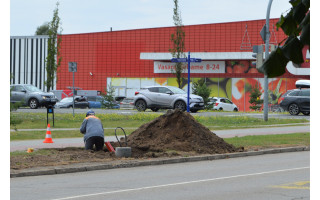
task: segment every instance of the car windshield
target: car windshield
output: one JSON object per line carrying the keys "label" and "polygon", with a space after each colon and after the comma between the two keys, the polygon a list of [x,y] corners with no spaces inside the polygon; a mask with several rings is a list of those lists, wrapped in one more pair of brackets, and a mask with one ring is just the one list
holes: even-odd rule
{"label": "car windshield", "polygon": [[42,92],[40,89],[32,85],[24,85],[25,89],[31,92]]}
{"label": "car windshield", "polygon": [[186,94],[186,92],[185,91],[181,89],[176,87],[172,87],[168,86],[168,87],[173,93],[178,94]]}
{"label": "car windshield", "polygon": [[67,97],[63,99],[59,102],[65,103],[68,102],[72,102],[73,100],[73,98],[71,97]]}

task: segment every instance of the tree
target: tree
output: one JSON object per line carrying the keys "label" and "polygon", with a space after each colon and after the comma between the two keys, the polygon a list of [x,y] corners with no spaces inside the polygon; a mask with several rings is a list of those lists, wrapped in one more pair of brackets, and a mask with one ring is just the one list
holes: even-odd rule
{"label": "tree", "polygon": [[208,100],[209,102],[209,98],[211,91],[212,90],[208,88],[205,81],[205,78],[202,78],[197,81],[193,83],[192,88],[193,94],[194,94],[198,95],[202,97],[204,101],[204,104],[207,105]]}
{"label": "tree", "polygon": [[258,85],[256,85],[252,88],[249,101],[249,103],[252,105],[248,107],[253,110],[260,110],[262,106],[263,102],[262,98],[261,100],[260,98],[262,94],[262,92],[260,92]]}
{"label": "tree", "polygon": [[[179,10],[178,1],[179,0],[173,0],[175,5],[173,11],[174,13],[173,18],[174,24],[176,27],[175,33],[171,34],[171,40],[173,43],[173,48],[169,50],[174,58],[181,58],[185,57],[184,52],[184,45],[185,33],[183,29],[182,19],[181,18]],[[182,78],[183,67],[183,63],[179,62],[175,64],[175,69],[174,71],[178,85],[179,88],[182,88],[183,76]]]}
{"label": "tree", "polygon": [[[47,79],[45,83],[47,87],[47,91],[50,91],[50,88],[54,89],[54,80],[56,73],[57,69],[61,64],[60,49],[60,47],[61,39],[57,37],[60,24],[60,18],[58,15],[58,11],[59,2],[56,3],[56,8],[55,8],[52,21],[49,24],[49,29],[48,33],[49,37],[48,42],[48,54],[46,60]],[[60,27],[60,34],[62,30]],[[57,57],[59,59],[56,61]]]}
{"label": "tree", "polygon": [[292,61],[293,63],[300,64],[304,62],[302,53],[302,49],[304,45],[308,45],[310,51],[310,0],[290,0],[292,7],[285,17],[282,14],[277,24],[277,29],[281,28],[287,36],[286,40],[283,46],[280,46],[283,41],[282,40],[276,50],[272,52],[268,58],[263,64],[259,71],[260,72],[266,74],[270,78],[271,78],[283,75],[285,72],[286,66],[289,61]]}
{"label": "tree", "polygon": [[107,88],[104,94],[103,92],[101,96],[103,97],[102,103],[101,101],[102,107],[103,107],[111,109],[112,108],[116,105],[114,102],[114,95],[115,89],[111,84],[108,86],[108,90]]}
{"label": "tree", "polygon": [[35,35],[49,35],[49,22],[46,22],[42,25],[37,27],[37,29],[35,33]]}

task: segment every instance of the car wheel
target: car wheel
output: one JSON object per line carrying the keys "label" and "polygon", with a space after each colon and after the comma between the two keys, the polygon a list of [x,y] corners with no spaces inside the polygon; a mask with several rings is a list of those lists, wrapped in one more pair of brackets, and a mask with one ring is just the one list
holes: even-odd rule
{"label": "car wheel", "polygon": [[295,104],[291,104],[288,109],[288,110],[291,115],[298,115],[300,112],[298,105],[294,103]]}
{"label": "car wheel", "polygon": [[73,108],[73,106],[71,105],[66,108]]}
{"label": "car wheel", "polygon": [[181,101],[177,101],[174,105],[174,109],[179,109],[183,111],[187,110],[186,109],[186,105],[185,102]]}
{"label": "car wheel", "polygon": [[190,110],[192,113],[195,113],[199,110]]}
{"label": "car wheel", "polygon": [[144,111],[146,110],[147,106],[146,102],[143,100],[138,100],[135,105],[136,107],[139,112]]}
{"label": "car wheel", "polygon": [[219,111],[223,111],[223,108],[221,107],[220,106]]}
{"label": "car wheel", "polygon": [[158,108],[152,108],[150,109],[154,112],[156,112],[160,109]]}
{"label": "car wheel", "polygon": [[32,109],[37,109],[39,105],[39,103],[37,99],[33,98],[29,100],[29,107]]}
{"label": "car wheel", "polygon": [[238,109],[236,108],[235,107],[233,111],[235,112],[238,112]]}
{"label": "car wheel", "polygon": [[305,115],[310,115],[310,112],[301,112]]}

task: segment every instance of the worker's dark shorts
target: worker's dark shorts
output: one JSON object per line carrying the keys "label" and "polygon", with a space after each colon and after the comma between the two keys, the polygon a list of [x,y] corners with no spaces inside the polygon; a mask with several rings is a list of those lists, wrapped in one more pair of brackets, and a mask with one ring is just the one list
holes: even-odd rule
{"label": "worker's dark shorts", "polygon": [[88,150],[94,150],[93,147],[95,145],[96,150],[99,151],[103,149],[104,143],[104,138],[99,136],[95,136],[88,138],[85,142],[85,149]]}

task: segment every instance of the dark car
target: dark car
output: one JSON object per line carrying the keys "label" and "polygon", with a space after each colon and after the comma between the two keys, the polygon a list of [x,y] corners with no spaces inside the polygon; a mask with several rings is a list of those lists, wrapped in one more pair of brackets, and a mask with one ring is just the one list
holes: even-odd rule
{"label": "dark car", "polygon": [[10,102],[13,103],[17,103],[21,101],[22,105],[26,105],[30,107],[32,109],[36,109],[43,106],[47,107],[54,106],[58,100],[56,96],[51,92],[44,92],[38,88],[32,85],[28,84],[13,84],[15,85],[10,85],[10,94],[11,92],[10,98]]}
{"label": "dark car", "polygon": [[292,115],[298,115],[300,112],[304,114],[305,115],[310,115],[310,89],[293,89],[295,90],[290,90],[285,93],[281,98],[280,96],[280,104],[281,108],[287,111]]}
{"label": "dark car", "polygon": [[[108,104],[107,102],[109,101],[103,100],[105,99],[101,96],[86,96],[89,104],[89,108],[100,108],[104,107],[102,103],[103,102],[105,103],[103,104]],[[113,102],[113,104],[112,108],[115,109],[119,109],[120,107],[120,106],[117,102]]]}
{"label": "dark car", "polygon": [[[89,104],[86,98],[82,96],[75,96],[74,99],[74,107],[77,108],[89,108]],[[55,108],[72,108],[73,106],[73,97],[67,97],[63,99],[60,102],[56,103]]]}

